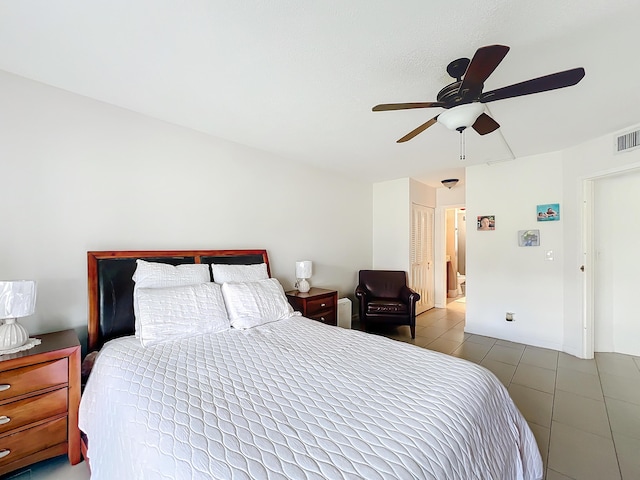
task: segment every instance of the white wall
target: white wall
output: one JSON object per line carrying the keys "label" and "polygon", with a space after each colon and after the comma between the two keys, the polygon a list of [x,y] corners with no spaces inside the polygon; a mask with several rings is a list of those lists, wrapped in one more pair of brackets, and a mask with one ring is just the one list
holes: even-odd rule
{"label": "white wall", "polygon": [[[468,167],[466,175],[467,223],[467,269],[466,282],[467,312],[466,331],[536,345],[560,349],[562,344],[563,323],[562,318],[563,294],[562,269],[562,204],[560,222],[536,222],[536,205],[548,203],[562,203],[562,174],[560,153],[500,163]],[[519,247],[517,231],[539,228],[541,241],[540,247]],[[494,231],[479,231],[475,228],[477,215],[496,215],[496,227]],[[516,322],[505,322],[506,311],[516,312]],[[547,249],[554,252],[554,261],[544,260]]]}
{"label": "white wall", "polygon": [[314,262],[312,285],[337,288],[341,296],[353,296],[359,269],[372,267],[372,186],[221,140],[8,74],[0,71],[0,161],[2,165],[2,187],[0,191],[0,279],[33,279],[39,282],[37,313],[23,322],[32,334],[72,327],[84,333],[87,312],[86,251],[90,250],[265,248],[269,251],[273,275],[281,280],[286,290],[294,285],[294,261],[307,258]]}
{"label": "white wall", "polygon": [[409,188],[410,182],[408,177],[391,181],[375,183],[373,187],[373,269],[403,270],[408,272],[410,268],[410,193]]}
{"label": "white wall", "polygon": [[435,208],[437,190],[410,177],[388,181],[373,184],[373,268],[378,269],[403,270],[407,272],[411,271],[410,256],[411,230],[411,207],[412,203]]}
{"label": "white wall", "polygon": [[[636,165],[640,162],[640,150],[617,155],[612,152],[615,132],[564,151],[518,159],[509,162],[469,167],[466,172],[467,234],[467,331],[565,351],[579,357],[583,351],[583,275],[579,268],[584,262],[582,247],[582,195],[583,181],[610,171]],[[560,203],[561,217],[559,222],[535,222],[535,205],[545,203]],[[541,247],[517,247],[517,230],[539,228],[541,236]],[[472,226],[476,215],[496,214],[496,230],[492,232],[477,232]],[[506,311],[516,312],[516,321],[510,324],[503,319]],[[546,250],[554,250],[554,261],[545,261]],[[640,201],[640,191],[635,191],[635,202]]]}

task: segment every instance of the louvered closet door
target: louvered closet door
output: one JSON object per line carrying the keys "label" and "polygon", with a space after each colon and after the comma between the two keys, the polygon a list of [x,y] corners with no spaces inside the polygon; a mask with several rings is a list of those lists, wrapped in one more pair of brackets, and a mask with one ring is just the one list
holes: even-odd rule
{"label": "louvered closet door", "polygon": [[416,305],[417,313],[421,313],[435,306],[435,286],[434,263],[433,235],[434,225],[434,209],[416,204],[412,204],[411,247],[411,260],[410,287],[419,293],[421,297],[420,301]]}

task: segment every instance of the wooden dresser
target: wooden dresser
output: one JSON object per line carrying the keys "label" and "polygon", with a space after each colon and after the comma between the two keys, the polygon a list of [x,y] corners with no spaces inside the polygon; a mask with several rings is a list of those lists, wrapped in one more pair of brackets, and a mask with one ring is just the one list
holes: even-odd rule
{"label": "wooden dresser", "polygon": [[79,341],[73,329],[59,332],[32,336],[41,339],[42,343],[31,349],[18,353],[0,356],[0,475],[58,455],[67,454],[71,465],[81,461],[80,436],[77,419],[81,392],[80,377],[81,351]]}
{"label": "wooden dresser", "polygon": [[323,323],[335,326],[337,325],[337,303],[338,291],[312,287],[307,293],[302,293],[296,290],[285,292],[289,302],[295,310],[301,312],[304,317],[320,321]]}

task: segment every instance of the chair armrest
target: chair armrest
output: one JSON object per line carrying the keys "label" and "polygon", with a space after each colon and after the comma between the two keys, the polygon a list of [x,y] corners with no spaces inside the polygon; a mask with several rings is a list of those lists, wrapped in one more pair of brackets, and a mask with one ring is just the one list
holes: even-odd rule
{"label": "chair armrest", "polygon": [[419,299],[420,301],[420,296],[417,292],[405,285],[402,289],[401,292],[402,297],[405,302],[414,305]]}
{"label": "chair armrest", "polygon": [[367,297],[369,293],[365,288],[359,285],[358,285],[355,291],[355,296],[361,299],[363,299]]}

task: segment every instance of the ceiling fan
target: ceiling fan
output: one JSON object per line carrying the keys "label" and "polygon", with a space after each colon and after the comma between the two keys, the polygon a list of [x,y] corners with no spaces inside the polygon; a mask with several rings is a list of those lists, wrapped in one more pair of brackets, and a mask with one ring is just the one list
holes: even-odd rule
{"label": "ceiling fan", "polygon": [[483,92],[484,83],[504,58],[509,50],[509,46],[497,45],[489,45],[478,49],[472,59],[462,58],[452,61],[447,67],[447,72],[455,81],[441,89],[435,102],[425,102],[382,104],[374,106],[372,111],[384,111],[423,108],[442,107],[445,111],[429,120],[398,140],[398,144],[408,141],[437,122],[443,123],[447,128],[461,132],[469,126],[482,136],[497,130],[500,125],[484,112],[484,103],[562,88],[577,84],[585,75],[585,68],[576,68],[536,78],[487,92]]}

